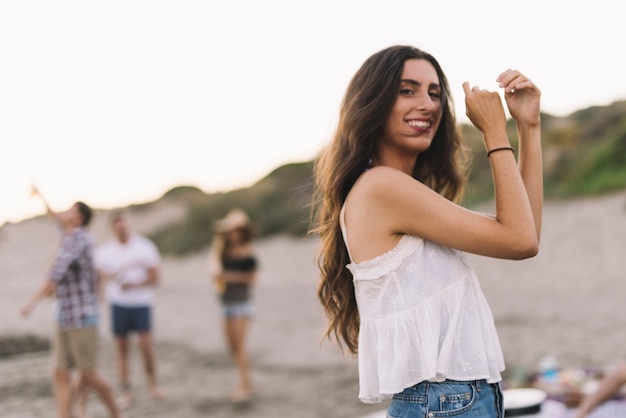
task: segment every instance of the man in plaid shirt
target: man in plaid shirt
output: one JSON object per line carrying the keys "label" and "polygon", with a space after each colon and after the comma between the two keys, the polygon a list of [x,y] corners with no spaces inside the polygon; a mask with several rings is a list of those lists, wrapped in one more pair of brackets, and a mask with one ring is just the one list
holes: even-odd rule
{"label": "man in plaid shirt", "polygon": [[58,303],[57,327],[53,341],[55,366],[54,379],[58,413],[59,418],[71,418],[73,392],[71,382],[71,369],[79,370],[79,387],[84,395],[87,386],[93,388],[100,396],[112,417],[116,418],[121,416],[113,398],[113,393],[109,385],[97,372],[96,365],[98,346],[98,314],[97,277],[93,261],[93,248],[91,239],[86,229],[92,217],[92,210],[84,202],[77,202],[67,211],[60,213],[53,212],[42,197],[48,213],[58,224],[62,231],[62,239],[46,280],[22,309],[22,315],[27,316],[41,299],[54,293]]}

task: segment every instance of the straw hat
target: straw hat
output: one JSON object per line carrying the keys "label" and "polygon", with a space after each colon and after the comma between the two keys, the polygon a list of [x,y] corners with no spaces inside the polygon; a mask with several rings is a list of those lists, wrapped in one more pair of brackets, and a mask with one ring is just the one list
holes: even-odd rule
{"label": "straw hat", "polygon": [[223,233],[231,231],[240,228],[248,227],[250,225],[250,221],[247,215],[243,210],[239,209],[232,209],[223,219],[216,221],[215,227],[217,232]]}

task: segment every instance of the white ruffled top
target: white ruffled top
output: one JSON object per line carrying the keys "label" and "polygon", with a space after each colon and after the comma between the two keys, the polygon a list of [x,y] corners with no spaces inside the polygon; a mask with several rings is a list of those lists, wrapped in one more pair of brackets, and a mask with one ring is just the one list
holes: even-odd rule
{"label": "white ruffled top", "polygon": [[[352,272],[360,320],[358,363],[359,368],[360,400],[367,403],[380,402],[422,381],[439,381],[450,379],[462,381],[484,379],[491,383],[500,381],[504,360],[492,313],[482,292],[475,274],[461,252],[411,235],[404,235],[393,249],[370,260],[358,263],[352,262],[346,266]],[[341,210],[341,228],[347,248],[347,234]]]}

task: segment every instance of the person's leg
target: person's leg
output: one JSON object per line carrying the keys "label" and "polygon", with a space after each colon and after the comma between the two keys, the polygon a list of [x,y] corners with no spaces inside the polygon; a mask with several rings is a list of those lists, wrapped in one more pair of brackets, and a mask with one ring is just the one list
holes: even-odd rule
{"label": "person's leg", "polygon": [[129,343],[128,336],[118,336],[120,337],[115,337],[115,341],[117,357],[117,362],[118,376],[119,382],[122,387],[130,387],[129,376],[129,368],[128,364],[129,348]]}
{"label": "person's leg", "polygon": [[89,394],[88,389],[88,385],[80,373],[76,383],[76,384],[72,386],[72,399],[76,402],[78,410],[76,414],[77,418],[86,418],[88,415],[87,411],[88,397]]}
{"label": "person's leg", "polygon": [[122,417],[118,408],[115,402],[112,389],[106,381],[100,376],[96,370],[82,370],[80,378],[97,393],[112,417],[117,418]]}
{"label": "person's leg", "polygon": [[157,383],[155,360],[152,344],[151,332],[146,331],[138,334],[140,349],[143,360],[143,364],[151,395],[156,399],[163,399],[164,395],[159,387]]}
{"label": "person's leg", "polygon": [[129,370],[129,339],[128,334],[124,336],[116,336],[115,338],[118,379],[121,392],[120,403],[120,407],[125,408],[131,403],[132,397],[130,389]]}
{"label": "person's leg", "polygon": [[96,367],[99,344],[98,330],[96,326],[92,326],[72,330],[72,351],[79,373],[80,384],[92,388],[99,396],[110,413],[111,417],[118,418],[121,416],[118,408],[115,403],[112,389],[109,385],[98,373]]}
{"label": "person's leg", "polygon": [[233,395],[233,399],[237,401],[246,400],[249,396],[252,389],[251,381],[249,371],[249,358],[245,344],[249,320],[248,316],[237,316],[226,320],[227,337],[231,354],[238,370],[240,382],[240,385]]}
{"label": "person's leg", "polygon": [[95,325],[76,329],[71,331],[72,345],[72,355],[79,371],[79,385],[93,389],[98,395],[106,407],[114,418],[120,417],[120,413],[113,397],[113,392],[106,381],[99,376],[96,367],[98,355],[99,342],[98,329]]}
{"label": "person's leg", "polygon": [[116,361],[118,376],[118,380],[121,392],[121,396],[119,400],[120,407],[125,408],[131,403],[132,399],[130,390],[129,367],[129,334],[130,320],[128,308],[112,304],[111,307],[111,325],[116,347]]}
{"label": "person's leg", "polygon": [[155,358],[152,343],[152,338],[151,334],[152,328],[152,306],[133,307],[133,330],[138,333],[139,345],[143,361],[143,366],[146,376],[150,392],[153,398],[158,399],[165,398],[157,383]]}
{"label": "person's leg", "polygon": [[58,418],[71,418],[72,393],[71,389],[70,372],[68,369],[61,369],[57,368],[54,373],[54,383],[57,402]]}
{"label": "person's leg", "polygon": [[52,342],[55,367],[53,378],[57,408],[58,418],[71,418],[71,405],[72,397],[70,368],[72,365],[72,360],[70,354],[70,349],[69,336],[66,331],[56,328]]}

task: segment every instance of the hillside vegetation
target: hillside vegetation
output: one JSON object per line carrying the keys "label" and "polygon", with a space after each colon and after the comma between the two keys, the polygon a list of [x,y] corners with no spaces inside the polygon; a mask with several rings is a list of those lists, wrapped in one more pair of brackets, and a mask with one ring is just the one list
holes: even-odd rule
{"label": "hillside vegetation", "polygon": [[[177,187],[167,192],[161,199],[170,199],[182,202],[188,206],[188,214],[182,221],[164,226],[151,236],[163,253],[170,255],[182,255],[202,250],[209,246],[212,239],[214,221],[223,217],[232,207],[239,207],[247,211],[254,222],[259,237],[281,234],[304,236],[308,230],[311,204],[313,161],[285,165],[278,168],[250,187],[224,193],[206,194],[197,188],[186,186]],[[578,111],[566,117],[555,117],[548,114],[542,114],[545,179],[545,194],[547,199],[561,199],[570,197],[602,194],[626,188],[626,101],[620,101],[604,107],[597,106]],[[493,198],[493,186],[489,164],[480,133],[472,125],[462,125],[462,130],[470,155],[471,163],[467,191],[463,205],[469,207]],[[509,120],[509,135],[513,144],[517,146],[517,136],[514,122]],[[130,210],[140,210],[148,204],[131,206]]]}

